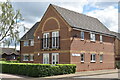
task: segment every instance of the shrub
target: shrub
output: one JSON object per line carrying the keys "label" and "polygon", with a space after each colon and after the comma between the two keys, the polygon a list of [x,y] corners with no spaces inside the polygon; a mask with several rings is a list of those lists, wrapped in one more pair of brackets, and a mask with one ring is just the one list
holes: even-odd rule
{"label": "shrub", "polygon": [[1,63],[0,64],[2,64],[2,73],[8,73],[15,74],[24,75],[32,77],[42,77],[55,75],[66,74],[75,73],[76,67],[76,65],[72,64],[58,64],[54,66],[53,66],[49,64],[39,64],[25,63],[7,63],[3,62],[5,63]]}
{"label": "shrub", "polygon": [[0,61],[6,61],[6,59],[4,58],[0,58]]}

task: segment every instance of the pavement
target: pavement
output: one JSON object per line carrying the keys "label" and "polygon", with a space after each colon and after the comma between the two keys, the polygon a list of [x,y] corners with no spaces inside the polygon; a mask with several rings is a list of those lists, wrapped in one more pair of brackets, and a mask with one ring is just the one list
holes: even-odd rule
{"label": "pavement", "polygon": [[64,80],[68,80],[66,79],[73,80],[80,80],[78,79],[83,80],[101,80],[101,78],[105,78],[102,80],[117,80],[119,76],[118,77],[118,73],[120,70],[116,69],[111,69],[107,70],[103,70],[91,71],[77,72],[74,74],[70,74],[60,75],[45,77],[41,77],[35,78],[24,76],[17,75],[7,74],[0,74],[0,75],[2,79],[3,80],[57,80],[55,79]]}

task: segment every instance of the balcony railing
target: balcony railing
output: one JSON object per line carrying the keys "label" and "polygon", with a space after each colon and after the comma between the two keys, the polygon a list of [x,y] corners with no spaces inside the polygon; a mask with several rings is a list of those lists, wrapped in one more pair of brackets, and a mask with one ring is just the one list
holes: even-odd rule
{"label": "balcony railing", "polygon": [[41,41],[41,48],[45,50],[52,49],[50,50],[56,49],[60,49],[60,37],[52,37],[48,38],[42,38]]}

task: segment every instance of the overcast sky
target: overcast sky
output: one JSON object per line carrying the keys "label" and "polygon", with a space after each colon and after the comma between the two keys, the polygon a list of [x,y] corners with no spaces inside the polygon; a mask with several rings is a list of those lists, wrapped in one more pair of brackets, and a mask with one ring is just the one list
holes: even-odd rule
{"label": "overcast sky", "polygon": [[[43,2],[45,1],[39,2],[32,2],[34,1],[30,2],[12,2],[12,4],[15,10],[20,9],[22,15],[24,19],[24,21],[22,22],[26,27],[31,28],[36,22],[40,21],[42,17],[49,5],[50,4],[55,4],[55,5],[63,7],[74,11],[88,15],[99,19],[109,30],[117,32],[118,30],[118,3],[116,2],[104,2],[101,0],[100,2],[93,0],[93,2],[89,2],[88,0],[84,0],[84,2],[80,2],[82,1],[83,1],[83,0],[75,2],[71,1],[73,2],[66,2],[62,0],[61,2],[56,2],[58,1],[54,2],[55,1],[51,2],[47,2],[49,1]],[[25,33],[21,32],[20,36],[21,38],[24,34]],[[19,48],[20,47],[16,48],[19,49]]]}

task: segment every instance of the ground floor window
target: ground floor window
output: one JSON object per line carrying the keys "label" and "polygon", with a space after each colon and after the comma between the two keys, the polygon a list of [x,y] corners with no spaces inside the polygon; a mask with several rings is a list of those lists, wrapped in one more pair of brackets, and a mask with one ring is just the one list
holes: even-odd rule
{"label": "ground floor window", "polygon": [[103,62],[103,54],[100,54],[100,62]]}
{"label": "ground floor window", "polygon": [[95,62],[96,60],[96,54],[91,54],[91,62]]}
{"label": "ground floor window", "polygon": [[52,53],[52,64],[58,64],[59,62],[59,53]]}
{"label": "ground floor window", "polygon": [[49,54],[48,53],[44,53],[43,56],[43,64],[49,64]]}
{"label": "ground floor window", "polygon": [[30,54],[30,61],[33,61],[34,59],[34,54]]}
{"label": "ground floor window", "polygon": [[23,61],[28,61],[29,59],[29,55],[27,54],[23,54]]}
{"label": "ground floor window", "polygon": [[84,62],[84,53],[82,53],[81,56],[81,62]]}

